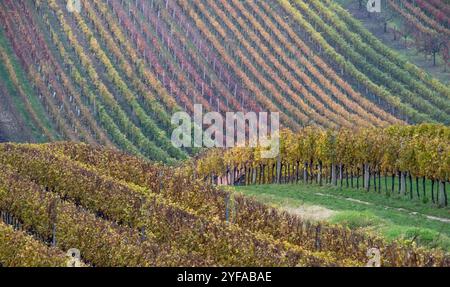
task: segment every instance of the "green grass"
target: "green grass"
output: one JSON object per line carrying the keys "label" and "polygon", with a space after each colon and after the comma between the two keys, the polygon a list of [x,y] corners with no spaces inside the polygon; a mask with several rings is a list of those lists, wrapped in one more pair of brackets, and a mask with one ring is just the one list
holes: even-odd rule
{"label": "green grass", "polygon": [[384,223],[385,221],[371,212],[367,211],[341,211],[330,220],[333,223],[337,223],[345,225],[353,229],[360,228],[364,228],[377,226]]}
{"label": "green grass", "polygon": [[383,237],[387,240],[402,239],[414,241],[418,244],[431,248],[440,248],[450,252],[450,222],[443,222],[426,218],[429,216],[450,219],[450,208],[440,209],[428,204],[402,197],[375,193],[362,190],[325,186],[297,184],[287,184],[283,185],[261,185],[229,187],[233,191],[252,197],[259,201],[279,208],[290,209],[300,207],[317,206],[334,211],[326,221],[333,223],[345,225],[353,229],[359,229],[371,234],[375,234]]}
{"label": "green grass", "polygon": [[[432,204],[434,198],[435,202],[437,202],[439,194],[437,182],[433,185],[431,180],[425,179],[425,191],[423,188],[423,181],[420,177],[417,185],[416,178],[412,177],[411,183],[408,175],[405,179],[405,196],[400,195],[400,181],[398,175],[396,175],[393,180],[392,176],[381,177],[381,180],[372,178],[371,176],[370,181],[369,191],[377,194],[381,193],[387,197],[391,197],[397,200],[410,201],[417,202],[419,208],[422,203]],[[341,189],[351,185],[351,178],[348,179],[348,185],[345,177],[342,182],[342,183],[338,181],[338,187]],[[353,179],[353,187],[357,188],[357,180],[355,176]],[[362,188],[362,175],[359,178],[359,187]]]}

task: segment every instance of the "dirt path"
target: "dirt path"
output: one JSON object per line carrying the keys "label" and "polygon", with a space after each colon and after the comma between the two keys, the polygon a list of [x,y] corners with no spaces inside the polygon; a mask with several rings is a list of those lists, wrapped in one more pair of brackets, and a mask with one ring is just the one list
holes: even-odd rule
{"label": "dirt path", "polygon": [[317,205],[301,205],[298,207],[282,207],[283,210],[291,214],[297,215],[299,217],[304,220],[315,221],[323,221],[328,219],[334,216],[337,212],[321,206]]}

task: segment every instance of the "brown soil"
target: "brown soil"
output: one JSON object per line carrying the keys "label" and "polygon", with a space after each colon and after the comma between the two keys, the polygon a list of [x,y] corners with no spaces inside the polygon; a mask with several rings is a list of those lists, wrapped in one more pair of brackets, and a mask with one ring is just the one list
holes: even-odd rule
{"label": "brown soil", "polygon": [[321,206],[309,205],[301,205],[297,207],[282,207],[284,208],[282,209],[291,214],[297,215],[298,216],[304,220],[317,221],[323,221],[328,219],[335,215],[337,213],[334,211]]}

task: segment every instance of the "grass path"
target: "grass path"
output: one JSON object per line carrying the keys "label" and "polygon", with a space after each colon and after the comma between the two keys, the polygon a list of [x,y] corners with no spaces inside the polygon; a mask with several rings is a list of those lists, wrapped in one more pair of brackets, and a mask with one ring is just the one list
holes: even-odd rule
{"label": "grass path", "polygon": [[298,215],[309,220],[323,220],[348,226],[353,229],[361,229],[366,232],[379,235],[388,240],[401,239],[414,241],[418,244],[431,248],[442,248],[450,253],[450,209],[439,209],[421,202],[395,196],[390,197],[377,193],[360,190],[313,185],[295,184],[286,185],[264,185],[227,187],[230,189],[265,203]]}
{"label": "grass path", "polygon": [[[425,216],[427,219],[434,220],[450,224],[450,218],[445,218],[429,215],[423,214],[415,211],[409,210],[407,210],[403,208],[398,208],[387,206],[378,205],[380,206],[378,207],[382,207],[385,209],[394,209],[398,211],[405,212],[413,216]],[[363,201],[349,197],[344,197],[332,195],[331,194],[315,193],[316,195],[333,197],[334,198],[343,199],[354,202],[367,205],[372,205],[374,204],[366,201]]]}

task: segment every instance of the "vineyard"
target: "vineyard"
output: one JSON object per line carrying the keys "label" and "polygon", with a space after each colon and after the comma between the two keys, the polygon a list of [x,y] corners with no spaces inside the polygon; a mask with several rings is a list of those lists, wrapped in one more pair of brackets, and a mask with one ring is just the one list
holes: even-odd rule
{"label": "vineyard", "polygon": [[[363,26],[372,32],[367,34],[367,30],[363,32],[371,37],[380,41],[393,49],[407,60],[417,65],[442,81],[448,84],[450,61],[450,34],[449,17],[450,7],[448,1],[435,0],[431,1],[413,0],[386,0],[380,2],[380,12],[372,16],[367,14],[366,9],[362,4],[363,1],[354,1],[338,0],[346,10],[340,9],[335,11],[338,15],[343,16],[342,12],[350,14],[362,22]],[[370,44],[375,45],[375,41],[369,40]]]}
{"label": "vineyard", "polygon": [[387,5],[405,21],[405,28],[400,33],[405,39],[409,37],[413,38],[418,49],[433,56],[433,65],[436,65],[436,56],[440,54],[446,67],[449,65],[450,53],[450,18],[448,17],[450,10],[450,5],[444,1],[413,1],[405,0],[395,1],[389,0]]}
{"label": "vineyard", "polygon": [[[212,149],[199,158],[196,163],[200,177],[216,184],[242,184],[299,183],[297,182],[337,185],[364,189],[378,193],[399,194],[434,204],[440,207],[448,206],[447,190],[450,177],[450,129],[442,125],[423,124],[416,126],[391,126],[387,128],[362,129],[356,132],[348,129],[335,130],[323,130],[308,127],[299,132],[282,131],[280,142],[280,154],[277,158],[265,159],[260,156],[261,148]],[[427,190],[425,184],[426,180],[431,180],[431,190]],[[398,190],[393,188],[397,176],[399,181]],[[387,181],[388,177],[392,177],[389,187]]]}
{"label": "vineyard", "polygon": [[[371,250],[379,250],[382,266],[450,266],[450,247],[448,186],[450,179],[450,85],[386,43],[348,10],[343,0],[215,0],[1,0],[0,10],[0,266],[194,266],[367,266]],[[379,203],[386,198],[409,204],[411,213],[428,215],[430,220],[444,222],[441,241],[449,245],[423,245],[416,241],[397,238],[390,240],[376,234],[329,221],[312,221],[236,191],[237,187],[269,188],[300,185],[308,190],[320,187],[345,198],[349,190],[363,192]],[[412,42],[418,54],[422,53],[434,61],[433,65],[446,71],[449,66],[450,6],[446,0],[382,0],[382,7],[389,10],[389,18],[365,12],[365,1],[360,0],[358,13],[376,21],[386,34],[390,31],[410,49]],[[263,147],[204,148],[206,132],[201,134],[202,145],[196,145],[197,133],[208,125],[206,116],[198,126],[196,111],[200,105],[205,114],[226,120],[224,129],[216,131],[214,141],[226,135],[227,143],[244,134],[272,141],[280,135],[279,152],[274,158],[262,157]],[[181,136],[195,138],[193,146],[175,144],[174,135],[180,124],[175,118],[181,114],[194,119]],[[261,114],[279,115],[280,128],[263,129],[265,123],[275,125],[276,119],[261,121]],[[253,114],[259,113],[257,123],[253,126],[250,119]],[[243,127],[239,126],[238,115],[244,114]],[[73,262],[77,251],[80,261]],[[228,122],[229,113],[236,116]]]}
{"label": "vineyard", "polygon": [[[449,266],[449,258],[436,251],[432,253],[407,243],[397,242],[388,244],[379,239],[369,237],[339,226],[304,222],[292,215],[280,212],[252,200],[223,191],[195,178],[189,165],[175,169],[149,163],[113,150],[95,148],[82,144],[59,143],[46,145],[29,145],[1,144],[0,149],[0,163],[2,171],[0,178],[0,208],[2,217],[0,241],[0,261],[3,266],[60,266],[65,264],[63,259],[67,249],[76,248],[81,252],[83,264],[89,266],[307,266],[362,266],[367,261],[366,252],[368,247],[377,247],[383,252],[383,266]],[[29,251],[31,246],[33,254],[21,255]]]}
{"label": "vineyard", "polygon": [[[403,59],[372,36],[341,7],[332,1],[210,1],[138,0],[81,1],[80,12],[69,11],[62,0],[42,1],[38,0],[8,1],[1,2],[1,48],[3,90],[21,105],[18,113],[34,141],[70,140],[121,148],[133,154],[168,163],[187,158],[193,150],[174,148],[170,143],[171,115],[178,110],[193,113],[193,104],[202,104],[206,111],[281,111],[282,125],[295,131],[312,124],[326,128],[385,126],[393,124],[431,122],[450,123],[450,89]],[[446,18],[436,11],[435,3],[416,2],[429,12],[416,13],[427,28],[442,32]],[[401,1],[405,8],[416,11],[408,1]],[[389,1],[393,5],[399,5],[397,1]]]}

